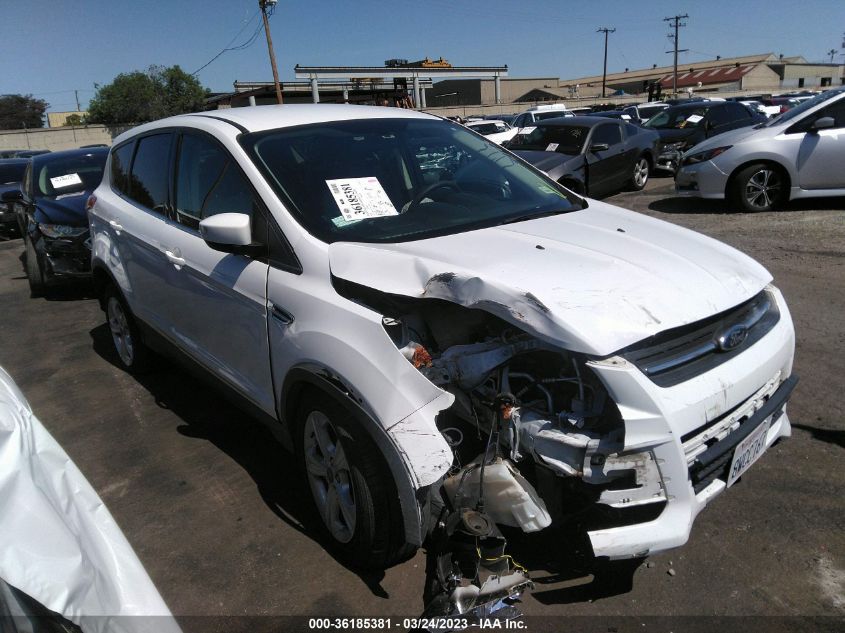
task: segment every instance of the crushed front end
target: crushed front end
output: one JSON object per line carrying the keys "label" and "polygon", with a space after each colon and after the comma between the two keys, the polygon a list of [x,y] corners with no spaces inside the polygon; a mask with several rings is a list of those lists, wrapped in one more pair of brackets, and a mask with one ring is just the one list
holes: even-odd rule
{"label": "crushed front end", "polygon": [[[470,481],[479,463],[507,462],[531,481],[512,485],[508,507],[517,508],[537,490],[540,502],[529,504],[530,512],[497,513],[487,505],[486,512],[498,523],[533,531],[544,527],[541,514],[547,513],[551,523],[577,522],[587,534],[594,556],[611,559],[641,557],[686,543],[696,514],[774,441],[791,433],[784,406],[797,379],[790,376],[794,347],[793,325],[780,293],[771,286],[740,305],[699,322],[668,330],[607,357],[598,358],[561,349],[481,310],[469,310],[443,301],[419,301],[411,312],[385,311],[384,327],[400,351],[431,382],[454,395],[455,403],[437,419],[454,452],[455,462],[443,485],[453,511],[476,510],[479,495],[495,496],[488,484],[467,486],[477,493],[456,495],[456,482]],[[754,451],[740,459],[735,452],[752,439]]]}

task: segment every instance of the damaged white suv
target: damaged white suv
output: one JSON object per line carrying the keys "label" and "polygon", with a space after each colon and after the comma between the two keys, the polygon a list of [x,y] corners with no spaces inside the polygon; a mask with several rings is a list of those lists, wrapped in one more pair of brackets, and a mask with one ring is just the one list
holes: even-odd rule
{"label": "damaged white suv", "polygon": [[[532,531],[579,512],[596,557],[638,557],[686,543],[695,516],[711,499],[733,483],[770,444],[791,432],[784,406],[797,379],[791,375],[795,336],[788,309],[765,268],[730,247],[682,228],[572,194],[507,151],[456,124],[410,110],[342,105],[291,105],[232,109],[170,118],[135,128],[116,139],[102,183],[89,201],[93,271],[119,358],[129,370],[142,368],[149,348],[175,350],[224,384],[251,412],[272,423],[299,460],[330,542],[352,562],[383,567],[413,551],[427,535],[432,492],[450,491],[445,501]],[[482,463],[490,469],[481,500]]]}

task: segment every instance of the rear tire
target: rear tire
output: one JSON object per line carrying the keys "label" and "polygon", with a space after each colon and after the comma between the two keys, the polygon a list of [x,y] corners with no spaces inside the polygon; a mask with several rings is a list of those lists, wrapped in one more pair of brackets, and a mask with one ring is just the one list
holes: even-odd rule
{"label": "rear tire", "polygon": [[781,169],[769,164],[760,163],[751,165],[741,170],[735,177],[731,183],[729,192],[732,202],[747,212],[756,212],[769,211],[775,209],[783,203],[786,197],[787,189],[787,180]]}
{"label": "rear tire", "polygon": [[104,289],[103,296],[103,304],[115,352],[122,367],[130,373],[141,373],[149,369],[152,360],[150,351],[143,343],[140,331],[124,299],[119,291],[113,284],[109,283]]}
{"label": "rear tire", "polygon": [[646,155],[640,155],[635,162],[631,179],[629,186],[632,191],[641,191],[646,185],[650,176],[651,168],[650,161]]}
{"label": "rear tire", "polygon": [[43,273],[34,244],[29,236],[24,235],[25,253],[25,267],[30,290],[30,294],[32,298],[40,297],[44,295],[46,288]]}
{"label": "rear tire", "polygon": [[329,546],[339,558],[356,568],[383,569],[409,557],[417,549],[405,542],[402,515],[391,474],[378,448],[349,412],[328,397],[315,391],[308,391],[303,397],[298,411],[296,431],[299,466],[310,495],[317,520]]}

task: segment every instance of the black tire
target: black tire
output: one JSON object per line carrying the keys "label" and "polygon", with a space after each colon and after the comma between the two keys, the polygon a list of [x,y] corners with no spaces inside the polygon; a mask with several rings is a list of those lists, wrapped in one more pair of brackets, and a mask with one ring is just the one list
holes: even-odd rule
{"label": "black tire", "polygon": [[650,176],[651,170],[651,163],[649,160],[647,155],[643,154],[636,159],[633,168],[633,172],[629,184],[629,189],[633,191],[641,191],[646,185]]}
{"label": "black tire", "polygon": [[[353,567],[364,569],[383,569],[408,558],[417,549],[405,541],[401,510],[391,474],[378,448],[349,412],[322,393],[312,390],[304,393],[298,410],[295,430],[297,454],[302,481],[312,502],[315,519],[330,549],[342,560]],[[325,454],[315,432],[318,424],[328,433]],[[329,480],[333,480],[337,510],[331,510]],[[334,461],[326,458],[333,455],[346,458]],[[314,474],[324,465],[324,475]],[[347,514],[355,518],[351,521],[346,519]]]}
{"label": "black tire", "polygon": [[750,165],[738,172],[731,182],[729,189],[729,197],[733,203],[745,211],[752,212],[770,211],[777,208],[785,201],[788,188],[787,178],[782,170],[776,166],[764,163]]}
{"label": "black tire", "polygon": [[30,237],[24,234],[25,258],[25,267],[30,290],[30,295],[34,298],[43,296],[46,290],[46,286],[43,273],[36,250]]}
{"label": "black tire", "polygon": [[116,356],[121,366],[130,373],[141,373],[147,371],[152,365],[152,352],[144,344],[141,333],[133,316],[121,293],[114,284],[108,283],[103,290],[102,305],[105,312],[110,333]]}

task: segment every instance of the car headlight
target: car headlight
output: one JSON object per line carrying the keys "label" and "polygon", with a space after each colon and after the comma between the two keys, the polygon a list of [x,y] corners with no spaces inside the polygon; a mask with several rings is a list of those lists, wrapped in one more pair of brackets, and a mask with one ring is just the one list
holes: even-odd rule
{"label": "car headlight", "polygon": [[662,146],[662,151],[671,151],[676,150],[680,151],[687,145],[683,140],[678,142],[668,143]]}
{"label": "car headlight", "polygon": [[731,145],[714,148],[685,156],[682,165],[689,165],[708,161],[723,153],[732,147]]}
{"label": "car headlight", "polygon": [[39,224],[39,229],[42,234],[43,235],[50,238],[69,238],[76,237],[89,231],[88,227],[74,227],[65,225],[53,224]]}

